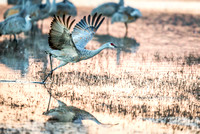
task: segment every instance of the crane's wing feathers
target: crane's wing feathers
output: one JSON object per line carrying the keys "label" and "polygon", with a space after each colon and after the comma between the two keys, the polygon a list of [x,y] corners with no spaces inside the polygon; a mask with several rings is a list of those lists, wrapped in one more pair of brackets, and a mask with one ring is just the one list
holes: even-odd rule
{"label": "crane's wing feathers", "polygon": [[64,14],[62,18],[61,18],[58,16],[54,16],[53,20],[51,24],[51,28],[49,34],[49,39],[48,39],[50,47],[53,49],[59,50],[67,48],[68,49],[72,50],[77,51],[76,47],[73,42],[70,31],[70,29],[75,20],[74,20],[70,22],[70,18],[71,16],[68,17],[66,21],[66,18]]}
{"label": "crane's wing feathers", "polygon": [[73,41],[77,47],[84,48],[88,42],[92,39],[95,33],[104,20],[104,18],[105,17],[101,18],[102,14],[100,14],[97,18],[97,13],[95,13],[94,16],[93,15],[91,19],[91,15],[88,15],[87,19],[85,15],[83,18],[80,22],[76,24],[73,30],[72,35]]}

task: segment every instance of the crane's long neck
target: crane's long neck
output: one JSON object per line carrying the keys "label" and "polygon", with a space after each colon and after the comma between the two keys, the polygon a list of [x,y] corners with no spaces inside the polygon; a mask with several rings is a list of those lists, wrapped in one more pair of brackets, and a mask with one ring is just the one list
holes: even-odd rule
{"label": "crane's long neck", "polygon": [[50,2],[50,0],[46,0],[46,4],[48,5],[52,4]]}
{"label": "crane's long neck", "polygon": [[120,0],[119,3],[120,6],[124,6],[124,0]]}
{"label": "crane's long neck", "polygon": [[25,22],[25,31],[29,31],[32,25],[31,20],[29,15],[26,15],[25,20],[26,24]]}
{"label": "crane's long neck", "polygon": [[92,57],[96,55],[102,51],[103,50],[110,47],[109,46],[108,44],[105,44],[103,45],[99,48],[95,50],[90,51],[90,57]]}
{"label": "crane's long neck", "polygon": [[52,4],[51,2],[49,13],[55,13],[57,9],[56,4],[56,0],[53,0]]}

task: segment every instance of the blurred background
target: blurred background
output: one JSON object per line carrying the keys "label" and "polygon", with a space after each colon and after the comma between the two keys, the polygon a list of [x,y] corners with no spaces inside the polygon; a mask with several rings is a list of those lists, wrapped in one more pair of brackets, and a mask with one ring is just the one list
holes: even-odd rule
{"label": "blurred background", "polygon": [[[191,13],[199,14],[200,12],[200,0],[126,0],[125,5],[127,5],[139,8],[139,9],[152,10],[168,11],[173,12]],[[100,4],[107,2],[118,2],[118,0],[94,0],[96,1],[90,0],[77,0],[73,1],[73,3],[78,6],[92,6],[94,7],[99,5]],[[7,2],[11,4],[18,2],[15,0],[1,0],[0,3],[1,4],[7,4]],[[61,0],[57,0],[57,2],[63,1]],[[45,2],[45,0],[41,1],[44,2]]]}

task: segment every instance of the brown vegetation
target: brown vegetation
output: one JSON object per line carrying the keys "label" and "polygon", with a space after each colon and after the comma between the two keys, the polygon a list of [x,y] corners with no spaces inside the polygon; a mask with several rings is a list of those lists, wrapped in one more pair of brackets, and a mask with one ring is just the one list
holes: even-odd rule
{"label": "brown vegetation", "polygon": [[[130,132],[140,131],[141,132],[181,132],[197,132],[200,118],[200,47],[199,43],[200,41],[199,16],[179,14],[173,14],[153,12],[143,12],[143,18],[134,23],[130,24],[129,34],[129,38],[134,38],[139,44],[137,51],[133,53],[122,51],[120,55],[120,65],[116,64],[117,51],[111,50],[107,50],[100,53],[100,54],[89,60],[67,65],[55,71],[52,79],[48,79],[48,83],[46,88],[42,85],[17,83],[0,83],[0,126],[3,129],[10,129],[9,123],[17,125],[22,128],[19,124],[27,121],[40,123],[48,119],[41,114],[46,110],[48,101],[48,94],[47,90],[51,89],[54,95],[68,104],[81,108],[92,113],[102,122],[120,123],[112,129],[115,132]],[[21,77],[19,71],[14,71],[1,64],[0,65],[1,70],[3,70],[0,74],[1,79],[21,79],[27,81],[41,81],[50,68],[48,64],[47,70],[43,67],[44,62],[36,59],[30,58],[28,72],[25,77]],[[123,24],[118,23],[110,26],[110,32],[111,36],[120,38],[124,35],[125,29]],[[84,15],[88,14],[92,10],[84,7],[78,9],[79,13],[77,21]],[[27,45],[27,50],[33,57],[44,50],[34,50],[31,45]],[[89,127],[89,133],[95,132],[99,133],[110,130],[106,128],[99,128],[94,130],[95,127]],[[96,41],[91,41],[87,47],[89,49],[96,49],[101,45]],[[175,118],[188,119],[185,123],[179,125],[179,120],[173,124],[171,120]],[[105,23],[99,30],[97,34],[107,34]],[[156,124],[146,121],[149,119],[156,119],[162,124]],[[56,58],[53,63],[54,66],[58,65]],[[47,19],[45,24],[50,23],[51,19]],[[46,40],[46,35],[39,41]],[[44,31],[48,31],[48,26],[47,24]],[[193,122],[196,125],[186,125]],[[46,128],[41,125],[41,131]],[[52,106],[57,103],[53,100]],[[114,41],[118,45],[122,44]],[[33,130],[28,126],[28,130]],[[47,44],[44,44],[47,49]]]}

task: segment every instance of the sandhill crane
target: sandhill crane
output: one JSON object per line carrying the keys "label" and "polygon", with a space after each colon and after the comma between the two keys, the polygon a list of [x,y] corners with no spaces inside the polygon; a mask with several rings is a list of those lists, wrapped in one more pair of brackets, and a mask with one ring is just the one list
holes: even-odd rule
{"label": "sandhill crane", "polygon": [[5,19],[12,15],[19,13],[22,9],[22,5],[18,5],[14,6],[10,8],[4,12],[4,19]]}
{"label": "sandhill crane", "polygon": [[[48,12],[49,14],[50,7],[51,5],[50,0],[46,0],[46,3],[44,4],[40,4],[36,5],[38,6],[34,12],[33,11],[33,16],[32,20],[35,21],[42,20],[48,17],[49,16]],[[39,13],[36,13],[37,12]]]}
{"label": "sandhill crane", "polygon": [[19,13],[24,7],[25,4],[26,6],[27,9],[26,10],[30,9],[28,8],[27,7],[28,6],[27,3],[32,3],[30,4],[29,4],[29,8],[31,4],[32,5],[41,4],[41,0],[30,0],[32,1],[28,0],[25,2],[25,0],[21,0],[20,2],[19,0],[17,4],[19,5],[16,5],[8,9],[4,12],[4,19],[5,19],[12,15]]}
{"label": "sandhill crane", "polygon": [[[119,7],[124,5],[124,0],[120,0],[119,3],[110,2],[99,5],[99,6],[92,10],[91,14],[94,15],[96,12],[103,15],[104,16],[108,17],[112,17],[113,14],[118,11]],[[109,21],[107,18],[107,33],[109,30]]]}
{"label": "sandhill crane", "polygon": [[86,44],[92,39],[95,33],[104,20],[104,17],[101,19],[102,14],[101,14],[97,16],[97,12],[92,18],[89,14],[86,21],[86,16],[83,17],[80,22],[76,24],[74,28],[72,33],[70,33],[70,29],[75,20],[73,20],[70,24],[70,16],[66,19],[64,14],[62,19],[58,16],[54,16],[53,20],[51,24],[51,28],[49,34],[49,44],[52,49],[53,50],[49,51],[50,56],[51,58],[51,55],[61,61],[60,65],[52,70],[51,71],[45,78],[42,83],[44,83],[48,77],[52,74],[52,72],[70,62],[74,62],[72,63],[78,62],[82,60],[86,60],[90,58],[91,58],[99,53],[104,49],[109,48],[117,48],[114,44],[110,42],[106,43],[96,50],[89,50],[85,49]]}
{"label": "sandhill crane", "polygon": [[18,41],[16,39],[16,34],[18,34],[22,32],[26,32],[30,30],[32,26],[31,21],[30,15],[25,13],[27,12],[24,10],[22,10],[19,14],[11,16],[6,19],[2,22],[0,22],[0,36],[2,35],[11,34],[9,35],[13,34],[14,36],[14,41]]}
{"label": "sandhill crane", "polygon": [[60,2],[56,4],[57,8],[56,15],[61,15],[61,16],[65,14],[71,15],[72,16],[76,16],[77,14],[77,10],[74,4],[71,2],[67,0],[63,0],[63,2]]}
{"label": "sandhill crane", "polygon": [[73,106],[68,106],[63,102],[57,99],[56,99],[59,105],[59,106],[53,109],[51,109],[43,113],[43,115],[50,116],[49,121],[54,120],[54,121],[63,122],[67,122],[82,123],[82,120],[91,120],[97,123],[98,124],[107,125],[105,124],[104,124],[97,120],[93,115],[86,111]]}
{"label": "sandhill crane", "polygon": [[49,16],[52,16],[56,14],[57,10],[56,0],[53,0],[53,3],[52,1],[49,11],[48,15],[49,13]]}
{"label": "sandhill crane", "polygon": [[135,8],[131,8],[133,7],[127,6],[128,7],[121,6],[117,12],[112,16],[111,23],[118,22],[123,22],[125,24],[126,30],[125,37],[127,36],[128,32],[128,24],[126,23],[130,23],[135,21],[142,16],[141,12],[137,9]]}
{"label": "sandhill crane", "polygon": [[34,22],[39,21],[37,20],[42,20],[41,27],[42,30],[43,26],[43,20],[48,17],[50,16],[50,12],[54,12],[52,10],[54,9],[55,5],[55,0],[53,0],[53,4],[50,3],[50,0],[46,0],[46,3],[44,4],[39,4],[35,5],[37,4],[31,6],[29,10],[29,13],[33,15],[32,20]]}
{"label": "sandhill crane", "polygon": [[[15,5],[19,5],[23,4],[24,0],[7,0],[7,3],[10,4]],[[41,3],[42,0],[31,0],[33,2],[31,3],[37,4]],[[29,1],[30,1],[30,0],[26,0]]]}

